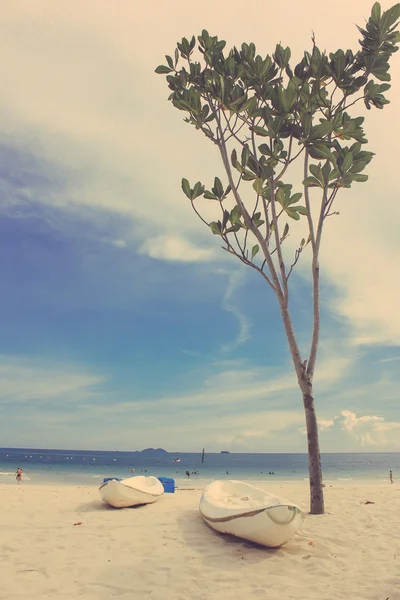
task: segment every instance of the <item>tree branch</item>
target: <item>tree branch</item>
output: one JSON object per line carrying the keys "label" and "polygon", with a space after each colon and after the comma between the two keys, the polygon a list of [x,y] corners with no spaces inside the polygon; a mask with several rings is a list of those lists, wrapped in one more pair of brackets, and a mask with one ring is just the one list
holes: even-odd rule
{"label": "tree branch", "polygon": [[[305,201],[307,212],[307,218],[308,222],[311,241],[313,252],[315,248],[315,238],[314,225],[312,216],[311,211],[311,206],[309,194],[309,188],[306,186],[304,186],[304,191]],[[309,156],[307,148],[305,152],[304,163],[304,179],[308,177],[308,162]]]}
{"label": "tree branch", "polygon": [[[243,216],[246,225],[252,232],[258,241],[266,259],[273,283],[275,292],[280,300],[283,296],[283,291],[272,259],[265,241],[261,233],[254,224],[237,190],[235,187],[229,160],[227,154],[225,140],[220,138],[220,142],[218,145],[231,188],[235,198],[235,200],[239,207]],[[218,126],[221,134],[221,128],[219,116],[217,115]]]}
{"label": "tree branch", "polygon": [[227,245],[227,248],[222,248],[229,253],[234,255],[246,265],[251,267],[261,274],[271,288],[275,291],[275,287],[270,279],[264,272],[260,267],[251,261],[249,261],[243,254],[238,254],[228,240],[226,236],[222,238]]}
{"label": "tree branch", "polygon": [[272,220],[274,228],[275,243],[278,257],[278,261],[281,275],[284,294],[285,299],[287,304],[288,300],[288,287],[286,275],[285,267],[283,259],[282,250],[279,236],[278,223],[276,212],[276,203],[275,194],[274,181],[273,179],[270,180],[271,196],[271,210]]}
{"label": "tree branch", "polygon": [[312,383],[314,373],[317,353],[319,340],[320,326],[320,295],[319,272],[319,253],[323,227],[324,216],[327,199],[327,185],[326,185],[323,192],[315,242],[313,249],[312,271],[313,301],[313,328],[311,346],[306,373]]}

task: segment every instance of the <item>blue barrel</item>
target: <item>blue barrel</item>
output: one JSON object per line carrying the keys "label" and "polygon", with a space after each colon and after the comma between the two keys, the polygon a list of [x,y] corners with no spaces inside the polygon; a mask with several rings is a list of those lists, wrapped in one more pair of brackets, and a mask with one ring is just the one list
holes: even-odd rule
{"label": "blue barrel", "polygon": [[157,479],[161,482],[164,488],[164,492],[167,493],[174,493],[175,489],[175,481],[173,478],[165,477],[158,477]]}

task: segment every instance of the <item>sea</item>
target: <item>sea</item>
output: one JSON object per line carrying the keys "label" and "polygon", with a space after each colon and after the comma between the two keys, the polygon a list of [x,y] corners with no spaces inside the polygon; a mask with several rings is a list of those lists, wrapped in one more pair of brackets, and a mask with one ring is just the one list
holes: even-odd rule
{"label": "sea", "polygon": [[[0,484],[15,483],[15,472],[18,467],[22,467],[24,472],[24,482],[28,484],[51,484],[98,485],[106,477],[127,478],[136,475],[146,475],[161,476],[173,478],[178,488],[201,488],[209,481],[217,479],[235,479],[258,482],[271,480],[290,481],[308,479],[308,460],[306,454],[232,453],[225,451],[218,453],[197,453],[177,452],[171,453],[161,449],[149,449],[134,452],[118,451],[66,450],[19,448],[0,448]],[[400,453],[327,453],[321,455],[324,482],[352,480],[388,480],[388,472],[392,470],[394,480],[400,471]]]}

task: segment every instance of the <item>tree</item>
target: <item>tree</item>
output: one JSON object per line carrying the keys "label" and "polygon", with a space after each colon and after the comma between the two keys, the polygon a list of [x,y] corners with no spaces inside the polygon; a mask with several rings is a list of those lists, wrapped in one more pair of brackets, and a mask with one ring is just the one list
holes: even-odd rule
{"label": "tree", "polygon": [[[175,50],[174,57],[166,56],[167,65],[157,66],[156,73],[165,75],[171,92],[169,99],[176,108],[187,113],[185,121],[201,132],[218,148],[228,181],[225,187],[217,176],[210,191],[199,181],[192,188],[187,179],[182,179],[182,188],[200,219],[222,240],[224,249],[260,274],[276,295],[293,363],[304,404],[308,446],[310,491],[310,513],[324,514],[324,504],[318,428],[314,400],[313,383],[320,330],[320,276],[319,257],[325,220],[338,212],[332,209],[338,192],[368,178],[363,172],[374,154],[362,149],[366,141],[362,125],[365,118],[349,114],[361,100],[369,111],[373,107],[381,109],[389,102],[383,94],[390,88],[389,61],[400,40],[400,34],[396,29],[400,15],[400,3],[382,13],[379,3],[375,3],[365,28],[360,28],[360,48],[356,53],[340,49],[329,54],[318,49],[313,35],[311,49],[293,69],[290,64],[291,49],[277,44],[274,53],[263,58],[256,54],[255,44],[242,43],[240,50],[234,47],[224,55],[226,43],[204,30],[198,38],[199,59],[195,59],[196,39],[183,38]],[[289,279],[301,255],[307,246],[311,249],[312,294],[313,325],[308,356],[304,359],[297,342],[289,306]],[[306,218],[308,233],[295,248],[291,260],[287,261],[290,220],[298,221]],[[201,198],[214,202],[220,217],[210,222],[201,216],[197,202]],[[289,167],[302,159],[304,176],[295,190],[287,180]],[[304,194],[304,205],[298,203]]]}

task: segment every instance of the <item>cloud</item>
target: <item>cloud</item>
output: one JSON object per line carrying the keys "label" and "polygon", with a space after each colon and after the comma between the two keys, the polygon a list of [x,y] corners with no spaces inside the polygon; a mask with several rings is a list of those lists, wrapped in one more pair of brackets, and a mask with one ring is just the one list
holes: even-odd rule
{"label": "cloud", "polygon": [[[212,238],[184,201],[179,187],[182,175],[208,184],[222,169],[217,150],[195,130],[182,123],[181,115],[166,101],[167,91],[163,78],[154,74],[154,68],[182,35],[198,31],[197,19],[187,11],[183,0],[177,0],[173,19],[162,0],[139,6],[123,0],[119,11],[103,0],[96,3],[96,10],[73,3],[60,12],[51,0],[36,1],[34,11],[30,3],[22,0],[7,5],[0,29],[4,49],[3,56],[13,56],[13,62],[3,60],[0,64],[2,81],[6,81],[1,100],[3,138],[18,147],[32,151],[40,163],[50,159],[59,166],[54,169],[69,172],[61,187],[39,195],[41,201],[49,205],[88,212],[94,220],[99,210],[121,215],[130,222],[132,237],[144,253],[160,260],[194,262],[224,260],[215,253]],[[369,111],[366,125],[371,149],[378,153],[369,169],[370,181],[340,194],[336,205],[342,215],[327,222],[321,260],[321,279],[335,285],[337,292],[329,307],[346,319],[355,344],[398,344],[400,339],[400,314],[395,303],[400,291],[395,276],[400,256],[398,230],[399,206],[396,202],[397,178],[392,167],[399,135],[399,121],[395,118],[398,99],[399,61],[395,60],[392,69],[394,85],[389,94],[392,104],[381,111]],[[227,22],[225,9],[207,0],[202,9],[212,15],[212,30],[237,46],[245,39],[253,39],[261,53],[273,52],[274,44],[264,42],[282,30],[295,56],[310,46],[311,26],[323,48],[349,47],[357,44],[356,22],[361,24],[370,7],[363,2],[338,2],[347,16],[344,24],[339,8],[327,23],[322,4],[315,1],[310,6],[313,24],[293,2],[291,24],[277,6],[268,6],[268,18],[255,23],[251,15],[244,15],[237,4],[232,4],[232,18]],[[237,338],[240,345],[247,334],[243,314],[237,312],[242,334]],[[149,47],[147,35],[157,24],[162,25]],[[36,197],[34,184],[24,190],[25,198]],[[261,15],[267,15],[265,3],[258,1],[257,9]],[[116,230],[113,244],[124,247]]]}
{"label": "cloud", "polygon": [[357,428],[357,430],[364,425],[374,423],[385,421],[383,417],[372,415],[368,415],[360,417],[357,417],[356,414],[350,411],[341,411],[341,418],[337,417],[338,420],[343,429],[350,432],[354,432]]}
{"label": "cloud", "polygon": [[[172,440],[174,449],[179,445],[173,439],[185,441],[185,446],[194,451],[198,445],[207,444],[209,451],[218,451],[220,446],[241,451],[294,451],[299,451],[303,443],[303,437],[298,430],[304,419],[304,414],[301,397],[295,375],[290,364],[283,368],[248,368],[237,362],[224,361],[216,373],[204,378],[200,386],[179,395],[161,394],[145,400],[138,399],[97,405],[96,411],[114,430],[117,426],[121,434],[127,423],[134,423],[142,436],[159,436],[159,440]],[[328,357],[326,362],[320,362],[320,393],[330,389],[331,385],[345,375],[346,370],[330,369],[330,361]],[[90,411],[90,403],[83,407]]]}
{"label": "cloud", "polygon": [[304,415],[302,410],[294,411],[286,411],[273,410],[266,412],[259,412],[257,415],[252,413],[251,418],[238,417],[229,420],[229,427],[221,428],[218,438],[220,445],[225,445],[235,452],[264,452],[267,448],[273,451],[279,446],[279,451],[293,451],[299,440],[296,437],[296,430],[300,423],[304,422]]}
{"label": "cloud", "polygon": [[2,355],[0,359],[0,377],[2,381],[0,399],[0,404],[30,402],[35,404],[40,403],[67,401],[72,402],[78,399],[82,401],[92,397],[96,392],[99,386],[105,382],[105,377],[88,373],[79,366],[67,365],[37,358],[29,358],[13,357]]}
{"label": "cloud", "polygon": [[[160,445],[168,449],[193,451],[204,446],[210,451],[225,449],[240,452],[296,452],[307,449],[304,443],[304,413],[296,379],[290,364],[283,368],[248,367],[241,361],[216,361],[212,367],[216,372],[204,376],[200,384],[189,388],[181,394],[159,393],[145,399],[114,381],[85,367],[59,361],[2,356],[0,375],[3,382],[0,403],[3,415],[7,413],[7,420],[2,419],[4,429],[1,433],[5,445],[26,445],[30,439],[35,447],[34,434],[48,447],[99,448],[129,450],[152,445]],[[319,365],[320,374],[317,403],[322,448],[324,452],[339,448],[349,451],[384,448],[396,449],[400,423],[372,412],[360,415],[349,409],[339,410],[333,418],[330,414],[332,388],[337,391],[339,382],[346,381],[350,368],[350,359],[337,363],[334,356],[326,355]],[[336,405],[342,400],[335,392],[334,396]],[[74,431],[74,441],[70,442],[72,426]],[[380,394],[378,386],[373,393]],[[23,411],[19,408],[23,402]]]}
{"label": "cloud", "polygon": [[111,244],[119,248],[126,248],[128,245],[126,241],[127,240],[120,239],[116,239],[111,241]]}
{"label": "cloud", "polygon": [[[7,146],[2,156],[7,179],[2,189],[3,209],[19,219],[32,218],[49,222],[56,230],[71,229],[70,213],[86,222],[101,223],[99,236],[122,252],[135,249],[159,261],[191,263],[197,268],[226,268],[226,254],[219,250],[217,240],[192,212],[180,189],[181,176],[209,185],[217,174],[225,182],[217,149],[182,121],[182,115],[167,102],[168,91],[162,77],[154,75],[154,68],[182,35],[198,32],[198,16],[181,0],[177,0],[173,17],[166,2],[134,3],[122,0],[119,10],[105,0],[96,1],[96,11],[90,4],[68,3],[61,10],[53,0],[17,1],[4,6],[0,30],[3,46],[0,74],[4,84],[0,102],[2,139]],[[398,263],[400,258],[398,178],[394,163],[399,135],[398,113],[400,62],[395,59],[392,72],[394,84],[388,95],[393,103],[382,111],[370,111],[366,123],[369,146],[377,154],[369,169],[370,181],[338,196],[340,216],[327,219],[321,261],[324,307],[336,315],[355,344],[400,344],[400,328]],[[117,428],[124,428],[126,448],[130,447],[132,437],[126,418],[147,423],[140,435],[161,434],[168,440],[207,436],[210,415],[215,404],[220,427],[229,411],[241,410],[239,421],[248,410],[250,420],[259,418],[263,401],[265,413],[282,403],[287,407],[301,401],[291,364],[264,370],[228,364],[206,378],[197,389],[190,389],[178,396],[167,391],[147,404],[121,392],[115,407],[101,404],[96,415],[111,414]],[[292,3],[290,22],[281,7],[256,0],[254,12],[245,13],[234,2],[227,21],[225,5],[205,0],[203,11],[212,15],[211,30],[237,46],[244,40],[254,40],[261,53],[273,52],[278,32],[285,32],[283,43],[291,45],[294,57],[299,57],[305,46],[310,47],[311,26],[323,48],[356,46],[358,33],[354,26],[370,9],[369,2],[337,0],[337,9],[327,21],[325,4],[313,0],[306,14],[301,3]],[[85,424],[93,423],[93,389],[104,384],[103,377],[73,365],[36,363],[22,362],[3,372],[8,397],[21,401],[87,398],[87,411],[80,414]],[[359,356],[335,337],[336,350],[322,346],[314,383],[323,400],[334,390],[334,400],[344,394],[365,399],[388,391],[383,380],[361,388],[334,389],[348,374]],[[238,299],[242,275],[230,274],[223,306],[237,322],[230,342],[223,348],[227,352],[243,348],[251,332],[247,309]],[[343,433],[359,444],[354,434],[367,427],[372,440],[396,430],[396,421],[345,421],[353,430],[330,425],[330,413],[321,422],[326,435]],[[163,416],[170,411],[168,433],[154,424],[154,406]],[[260,431],[256,421],[236,430],[246,439],[263,440],[249,433]],[[202,420],[177,424],[184,412]],[[293,222],[289,246],[301,238]],[[84,239],[94,228],[82,227],[78,234]],[[32,159],[16,164],[14,152]],[[104,439],[94,429],[91,440]],[[150,44],[148,34],[160,25]],[[268,18],[254,20],[255,13]],[[397,398],[390,387],[392,402]],[[125,273],[118,281],[129,280]],[[256,403],[250,411],[248,401]],[[298,271],[306,279],[305,269]]]}
{"label": "cloud", "polygon": [[336,424],[349,435],[354,437],[358,441],[362,447],[399,449],[399,444],[398,439],[400,427],[400,422],[387,422],[384,417],[376,415],[366,415],[358,417],[351,411],[341,411],[341,415],[335,418]]}
{"label": "cloud", "polygon": [[395,362],[400,360],[400,356],[393,356],[395,357],[390,357],[384,358],[379,361],[382,363],[388,363]]}
{"label": "cloud", "polygon": [[234,316],[238,324],[239,328],[237,335],[233,340],[223,345],[221,349],[222,352],[230,352],[249,341],[251,337],[250,335],[251,325],[249,320],[244,311],[239,308],[238,303],[235,299],[235,294],[242,284],[244,280],[243,271],[230,271],[228,283],[223,300],[223,307]]}
{"label": "cloud", "polygon": [[318,424],[319,430],[320,432],[324,431],[328,429],[334,425],[334,420],[328,420],[320,419],[322,420],[318,420]]}
{"label": "cloud", "polygon": [[152,258],[167,261],[190,262],[201,262],[210,261],[215,258],[214,253],[211,249],[203,249],[191,243],[182,237],[174,236],[160,236],[147,239],[140,247],[139,252],[147,255]]}
{"label": "cloud", "polygon": [[325,432],[329,433],[329,439],[335,438],[338,445],[340,445],[342,440],[347,445],[348,441],[352,441],[356,444],[355,448],[362,450],[375,449],[400,450],[399,440],[400,422],[388,420],[384,417],[380,415],[373,414],[357,416],[356,413],[350,410],[343,410],[331,420],[319,420],[320,430],[323,438]]}

